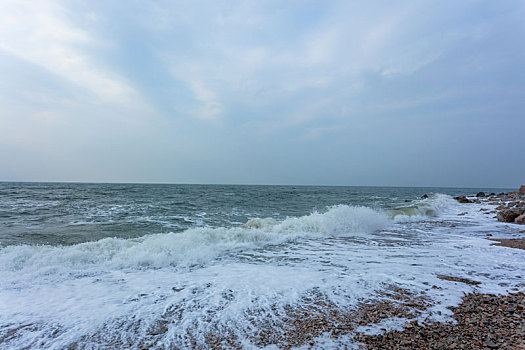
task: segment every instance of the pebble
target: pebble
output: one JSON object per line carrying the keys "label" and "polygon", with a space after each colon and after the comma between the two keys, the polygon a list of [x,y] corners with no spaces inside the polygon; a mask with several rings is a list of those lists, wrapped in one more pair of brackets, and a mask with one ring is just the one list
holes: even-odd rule
{"label": "pebble", "polygon": [[[472,293],[465,296],[461,304],[452,309],[454,313],[453,317],[457,324],[447,323],[430,323],[425,325],[413,324],[402,331],[391,331],[377,335],[359,335],[355,338],[363,343],[366,349],[449,349],[453,348],[472,349],[524,349],[523,345],[525,338],[525,295],[522,291],[504,296]],[[514,313],[511,308],[520,311]]]}

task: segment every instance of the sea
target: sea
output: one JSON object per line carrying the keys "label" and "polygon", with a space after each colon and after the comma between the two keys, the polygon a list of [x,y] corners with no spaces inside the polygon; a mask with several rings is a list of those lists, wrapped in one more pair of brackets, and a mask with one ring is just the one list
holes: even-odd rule
{"label": "sea", "polygon": [[[366,187],[135,184],[42,183],[0,183],[0,349],[65,349],[140,348],[147,344],[152,348],[208,348],[206,338],[210,333],[227,332],[242,340],[241,346],[246,349],[262,347],[254,341],[261,325],[272,321],[272,332],[283,332],[282,311],[297,308],[320,296],[332,305],[345,310],[357,309],[363,302],[385,298],[385,290],[400,288],[428,298],[432,304],[418,319],[450,320],[450,307],[458,304],[465,293],[478,292],[503,294],[525,288],[525,260],[521,250],[493,245],[489,238],[512,238],[520,233],[517,225],[497,222],[488,203],[460,204],[452,196],[465,194],[473,196],[479,191],[500,193],[509,189]],[[309,346],[321,348],[356,347],[351,335],[335,339],[321,333]],[[403,320],[393,318],[364,330],[371,333],[401,326]],[[478,286],[440,279],[440,275],[455,276],[481,282]],[[278,345],[264,344],[270,350]]]}

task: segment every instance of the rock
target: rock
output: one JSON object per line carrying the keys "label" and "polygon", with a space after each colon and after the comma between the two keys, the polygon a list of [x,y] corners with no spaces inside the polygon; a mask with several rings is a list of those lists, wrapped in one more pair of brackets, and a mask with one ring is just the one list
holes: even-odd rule
{"label": "rock", "polygon": [[423,199],[428,199],[428,195],[426,194],[425,194],[420,198]]}
{"label": "rock", "polygon": [[520,216],[516,217],[514,221],[516,224],[525,225],[525,214],[521,214]]}
{"label": "rock", "polygon": [[481,284],[481,282],[472,280],[465,278],[457,277],[453,276],[443,275],[438,274],[437,277],[442,280],[465,283],[471,285],[476,285]]}
{"label": "rock", "polygon": [[493,192],[489,194],[489,196],[493,196],[497,195]]}
{"label": "rock", "polygon": [[484,192],[478,192],[476,195],[476,197],[485,197],[486,196]]}
{"label": "rock", "polygon": [[[387,331],[383,334],[371,335],[357,334],[358,341],[365,343],[367,349],[450,349],[454,348],[465,349],[522,349],[524,344],[521,334],[525,334],[524,310],[517,308],[525,303],[525,295],[520,292],[506,296],[497,296],[473,293],[465,296],[461,304],[450,309],[454,312],[453,318],[457,323],[440,323],[428,324],[424,322],[421,325],[417,323],[407,327],[402,331]],[[503,304],[517,306],[514,314],[506,312],[502,306]]]}
{"label": "rock", "polygon": [[505,210],[499,211],[497,215],[498,221],[512,223],[510,222],[514,222],[515,219],[521,215],[520,211],[516,209],[509,209]]}
{"label": "rock", "polygon": [[521,195],[525,195],[525,185],[521,185],[518,191],[518,194]]}
{"label": "rock", "polygon": [[484,346],[491,348],[499,348],[499,346],[491,340],[487,340],[484,344]]}
{"label": "rock", "polygon": [[464,195],[460,196],[454,197],[458,202],[463,203],[474,203],[465,196],[462,196]]}

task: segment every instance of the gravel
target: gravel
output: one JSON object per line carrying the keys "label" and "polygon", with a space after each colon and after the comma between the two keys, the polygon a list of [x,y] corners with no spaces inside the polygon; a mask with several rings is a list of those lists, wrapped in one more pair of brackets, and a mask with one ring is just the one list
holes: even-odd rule
{"label": "gravel", "polygon": [[364,344],[368,350],[377,349],[525,349],[525,296],[522,291],[504,296],[499,296],[488,294],[478,294],[474,293],[466,295],[459,306],[451,308],[454,312],[453,319],[458,323],[438,323],[420,324],[416,322],[409,323],[403,331],[391,331],[378,335],[359,335],[355,338]]}

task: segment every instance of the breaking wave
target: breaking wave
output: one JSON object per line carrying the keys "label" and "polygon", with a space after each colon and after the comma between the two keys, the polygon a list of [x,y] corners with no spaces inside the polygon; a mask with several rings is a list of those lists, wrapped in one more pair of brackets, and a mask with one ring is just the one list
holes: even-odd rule
{"label": "breaking wave", "polygon": [[430,217],[437,217],[456,205],[456,201],[450,196],[442,194],[433,194],[426,199],[422,199],[414,202],[414,204],[409,206],[395,209],[390,211],[390,217],[396,222],[418,221]]}
{"label": "breaking wave", "polygon": [[[392,210],[378,210],[361,206],[338,205],[308,215],[277,220],[273,218],[253,218],[236,227],[194,228],[178,233],[155,234],[133,239],[110,238],[70,246],[28,245],[0,247],[0,336],[4,341],[0,348],[43,348],[47,349],[121,347],[139,348],[151,341],[157,348],[182,348],[207,347],[204,336],[222,330],[233,330],[238,339],[246,339],[246,347],[255,347],[246,336],[256,335],[270,321],[278,332],[286,308],[311,304],[319,296],[339,307],[349,309],[370,298],[380,297],[380,292],[391,286],[399,286],[415,291],[423,290],[436,300],[436,310],[445,315],[446,307],[457,302],[468,286],[456,286],[443,292],[449,282],[440,280],[436,275],[444,272],[459,276],[472,276],[481,282],[483,290],[500,292],[522,282],[515,275],[523,269],[523,258],[513,251],[495,248],[473,231],[449,235],[442,235],[441,226],[428,225],[423,232],[410,222],[434,216],[457,218],[456,212],[464,209],[448,196],[434,195],[425,200],[417,200]],[[495,254],[501,263],[478,258],[480,251]],[[502,286],[491,276],[502,275],[512,284]],[[438,289],[427,289],[427,285],[437,285]],[[341,236],[346,239],[324,239]],[[479,226],[467,230],[479,230]]]}
{"label": "breaking wave", "polygon": [[449,196],[435,195],[427,200],[423,200],[410,207],[393,210],[389,212],[376,210],[361,206],[338,205],[331,207],[324,213],[315,212],[301,217],[291,217],[279,222],[272,218],[253,218],[240,227],[194,228],[178,233],[154,234],[132,239],[107,238],[97,241],[68,246],[27,245],[3,247],[0,251],[0,271],[11,272],[24,272],[38,274],[54,274],[78,272],[84,273],[90,269],[159,268],[170,266],[187,266],[208,262],[227,252],[258,247],[268,244],[277,244],[307,237],[366,235],[383,229],[394,222],[413,220],[426,216],[435,216],[447,208],[453,200]]}

